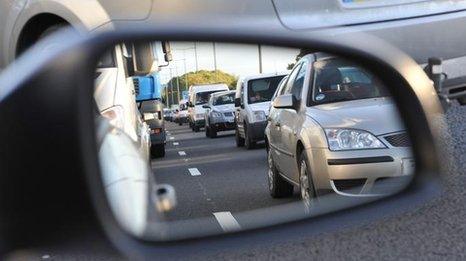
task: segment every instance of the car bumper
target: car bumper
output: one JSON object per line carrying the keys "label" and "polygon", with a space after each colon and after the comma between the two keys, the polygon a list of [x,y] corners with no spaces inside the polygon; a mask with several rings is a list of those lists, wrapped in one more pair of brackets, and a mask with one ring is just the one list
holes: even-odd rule
{"label": "car bumper", "polygon": [[409,183],[414,173],[414,161],[411,148],[396,148],[365,150],[339,151],[331,151],[326,148],[320,149],[308,149],[306,150],[316,191],[320,195],[333,192],[343,196],[367,197],[385,195],[394,193],[403,188]]}
{"label": "car bumper", "polygon": [[265,139],[265,129],[267,125],[267,121],[265,121],[261,122],[249,123],[247,127],[248,135],[251,139],[253,141],[260,141]]}

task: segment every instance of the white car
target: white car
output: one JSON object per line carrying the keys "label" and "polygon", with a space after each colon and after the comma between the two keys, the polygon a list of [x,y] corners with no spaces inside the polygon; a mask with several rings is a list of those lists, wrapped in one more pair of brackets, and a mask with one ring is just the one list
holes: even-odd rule
{"label": "white car", "polygon": [[202,106],[206,109],[205,114],[205,132],[207,137],[214,138],[216,137],[218,132],[221,131],[234,130],[236,125],[235,124],[235,119],[234,114],[235,110],[234,101],[235,95],[235,91],[225,91],[211,94],[210,97],[209,102]]}
{"label": "white car", "polygon": [[236,145],[239,147],[246,146],[247,150],[254,147],[256,142],[259,141],[264,140],[264,131],[267,124],[267,118],[269,110],[270,101],[283,77],[284,77],[289,73],[285,72],[280,73],[263,74],[251,76],[238,80],[237,85],[235,99],[235,106],[237,109],[235,116],[236,122],[236,129],[235,133]]}
{"label": "white car", "polygon": [[223,83],[218,84],[212,84],[198,85],[194,85],[190,87],[190,95],[188,105],[190,107],[188,120],[193,131],[198,132],[201,128],[205,126],[205,121],[204,116],[205,112],[205,108],[203,108],[203,105],[207,104],[210,94],[217,92],[224,91],[228,91],[229,89],[227,85]]}

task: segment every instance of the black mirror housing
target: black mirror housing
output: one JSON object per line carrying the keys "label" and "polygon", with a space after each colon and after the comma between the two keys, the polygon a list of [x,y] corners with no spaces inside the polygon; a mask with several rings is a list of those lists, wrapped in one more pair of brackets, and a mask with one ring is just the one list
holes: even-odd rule
{"label": "black mirror housing", "polygon": [[234,102],[235,106],[236,107],[240,107],[241,106],[241,102],[240,98],[235,98]]}

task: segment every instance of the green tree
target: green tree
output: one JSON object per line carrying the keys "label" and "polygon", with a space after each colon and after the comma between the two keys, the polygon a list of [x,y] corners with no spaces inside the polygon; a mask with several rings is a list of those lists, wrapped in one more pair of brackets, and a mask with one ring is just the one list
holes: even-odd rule
{"label": "green tree", "polygon": [[169,82],[168,85],[176,88],[178,83],[179,83],[180,92],[186,90],[192,85],[203,84],[224,83],[229,86],[230,89],[235,89],[238,78],[235,76],[224,72],[220,70],[214,70],[210,71],[206,70],[201,70],[194,72],[190,72],[177,77],[173,77]]}

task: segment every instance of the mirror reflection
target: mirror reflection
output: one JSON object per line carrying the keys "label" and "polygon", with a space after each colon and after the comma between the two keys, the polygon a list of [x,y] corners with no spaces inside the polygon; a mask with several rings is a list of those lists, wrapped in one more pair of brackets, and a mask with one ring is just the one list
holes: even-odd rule
{"label": "mirror reflection", "polygon": [[368,202],[397,192],[406,187],[414,174],[415,164],[407,131],[385,84],[370,70],[342,57],[305,49],[248,44],[193,42],[148,41],[143,43],[121,43],[109,49],[99,60],[96,71],[94,96],[98,113],[96,118],[102,178],[108,201],[116,219],[122,227],[134,235],[153,240],[168,240],[254,228],[310,217]]}

